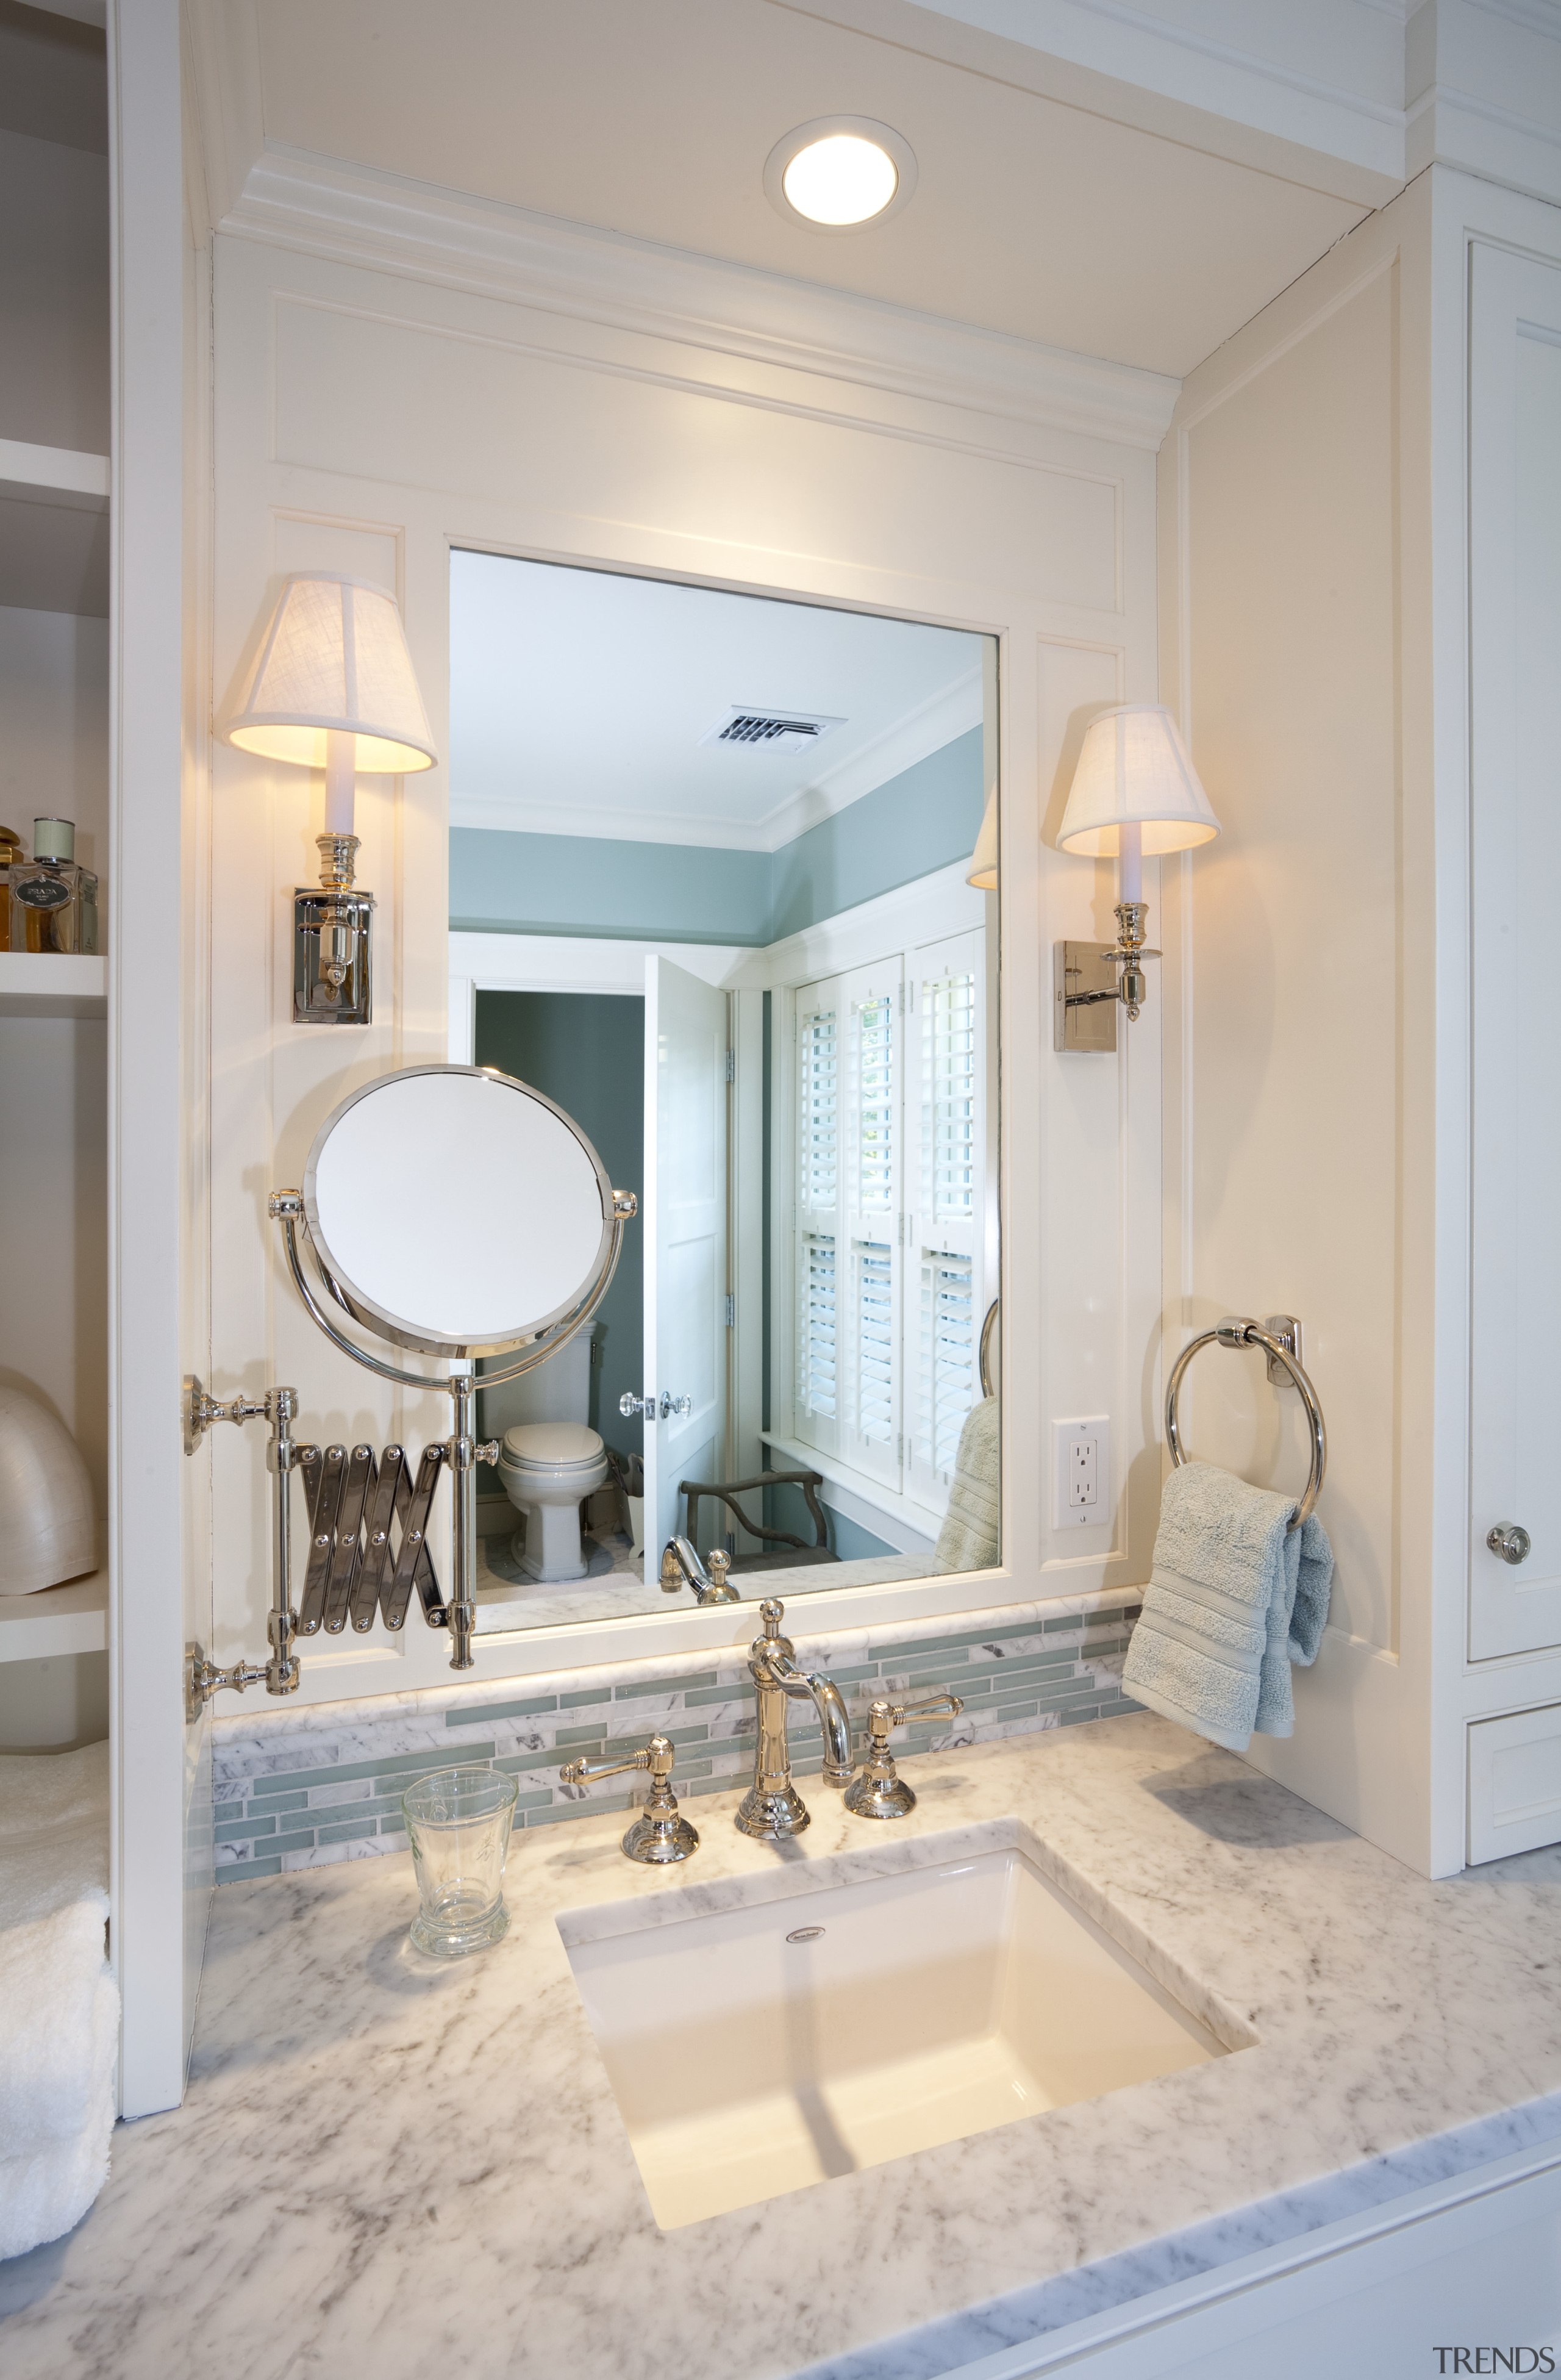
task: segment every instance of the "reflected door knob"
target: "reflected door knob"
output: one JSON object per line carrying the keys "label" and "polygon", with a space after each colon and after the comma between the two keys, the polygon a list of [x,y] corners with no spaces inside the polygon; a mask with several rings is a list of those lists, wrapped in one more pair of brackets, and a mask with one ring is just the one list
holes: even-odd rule
{"label": "reflected door knob", "polygon": [[637,1397],[631,1391],[626,1391],[620,1397],[619,1411],[624,1418],[641,1415],[655,1419],[656,1402],[654,1392],[646,1397]]}
{"label": "reflected door knob", "polygon": [[1485,1541],[1489,1549],[1507,1563],[1515,1566],[1521,1563],[1531,1552],[1531,1541],[1529,1533],[1519,1524],[1497,1524],[1489,1531]]}

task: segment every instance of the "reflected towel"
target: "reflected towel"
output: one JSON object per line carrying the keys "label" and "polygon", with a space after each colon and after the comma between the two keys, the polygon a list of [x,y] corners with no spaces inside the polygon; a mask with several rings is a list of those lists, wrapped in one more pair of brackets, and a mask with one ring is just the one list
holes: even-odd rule
{"label": "reflected towel", "polygon": [[962,1425],[947,1512],[937,1541],[934,1560],[938,1571],[963,1572],[994,1566],[1000,1557],[1000,1402],[995,1397],[983,1400],[973,1407]]}
{"label": "reflected towel", "polygon": [[119,1998],[103,1953],[108,1910],[108,1747],[106,1743],[59,1755],[0,1755],[0,2258],[15,2256],[71,2228],[84,2216],[106,2178],[115,2113],[113,2082],[118,2028]]}
{"label": "reflected towel", "polygon": [[1297,1500],[1252,1486],[1207,1463],[1192,1463],[1172,1471],[1165,1483],[1151,1577],[1124,1664],[1122,1689],[1129,1696],[1228,1749],[1243,1751],[1254,1731],[1288,1737],[1295,1727],[1290,1668],[1315,1660],[1328,1610],[1334,1560],[1325,1532],[1313,1513],[1298,1531],[1289,1529]]}

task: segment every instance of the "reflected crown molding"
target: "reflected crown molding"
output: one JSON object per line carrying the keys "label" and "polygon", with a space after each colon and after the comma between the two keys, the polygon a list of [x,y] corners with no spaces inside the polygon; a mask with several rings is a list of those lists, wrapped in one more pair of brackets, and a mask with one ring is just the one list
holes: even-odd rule
{"label": "reflected crown molding", "polygon": [[991,419],[993,450],[1008,451],[1013,436],[996,425],[1022,423],[1155,451],[1163,438],[1180,387],[1174,378],[1024,341],[793,280],[279,147],[268,147],[250,169],[219,231],[398,274],[759,364],[962,410],[962,443],[982,443],[981,417]]}
{"label": "reflected crown molding", "polygon": [[452,826],[615,840],[651,842],[772,854],[983,722],[983,693],[980,669],[976,668],[918,705],[840,764],[793,793],[757,822],[705,813],[660,811],[637,807],[593,808],[575,801],[451,794],[450,816]]}

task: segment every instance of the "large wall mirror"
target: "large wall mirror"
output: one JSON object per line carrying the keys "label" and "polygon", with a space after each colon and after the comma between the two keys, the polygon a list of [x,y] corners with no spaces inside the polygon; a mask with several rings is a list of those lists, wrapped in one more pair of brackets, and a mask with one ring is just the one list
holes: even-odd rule
{"label": "large wall mirror", "polygon": [[[929,625],[504,556],[452,554],[451,773],[452,1059],[502,1070],[554,1099],[585,1131],[614,1185],[640,1197],[613,1285],[587,1330],[537,1374],[481,1395],[481,1434],[503,1449],[478,1486],[480,1633],[669,1610],[698,1588],[663,1576],[663,1547],[682,1536],[746,1600],[987,1567],[1000,1560],[998,1458],[998,1364],[997,660],[995,639]],[[471,1222],[502,1239],[502,1205]]]}

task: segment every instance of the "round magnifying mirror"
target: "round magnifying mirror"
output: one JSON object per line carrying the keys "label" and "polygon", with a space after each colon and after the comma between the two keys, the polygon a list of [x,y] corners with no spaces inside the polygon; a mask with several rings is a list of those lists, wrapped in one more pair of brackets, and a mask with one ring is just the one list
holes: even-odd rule
{"label": "round magnifying mirror", "polygon": [[301,1194],[309,1238],[329,1281],[356,1320],[397,1346],[451,1357],[491,1355],[515,1349],[575,1314],[610,1271],[614,1247],[612,1187],[590,1142],[563,1111],[528,1086],[491,1070],[433,1063],[384,1075],[342,1102],[320,1129],[309,1156]]}

